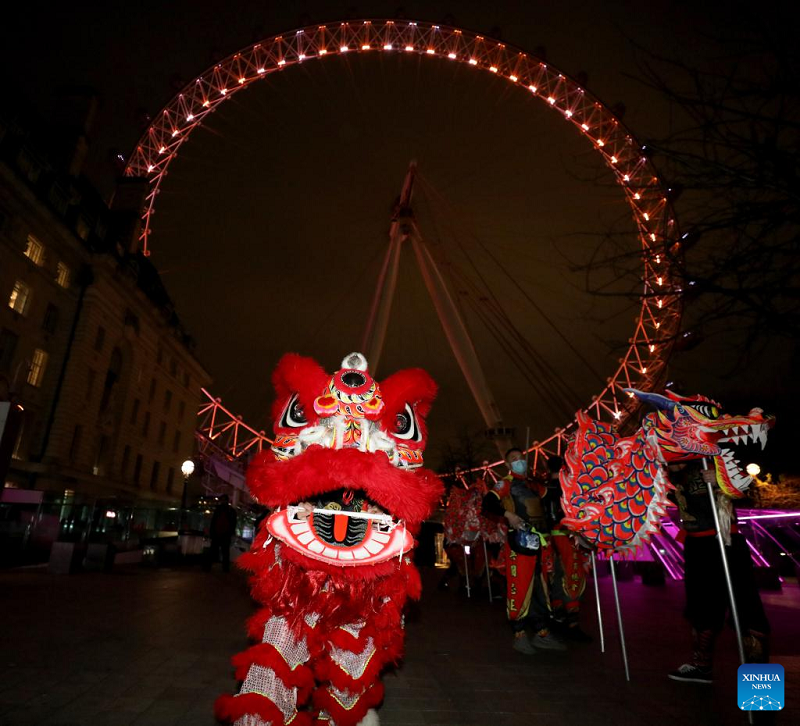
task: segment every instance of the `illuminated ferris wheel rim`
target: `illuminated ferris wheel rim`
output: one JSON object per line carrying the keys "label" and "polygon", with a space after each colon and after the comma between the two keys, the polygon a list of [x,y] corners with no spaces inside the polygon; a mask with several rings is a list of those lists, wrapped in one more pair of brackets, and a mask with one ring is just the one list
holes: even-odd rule
{"label": "illuminated ferris wheel rim", "polygon": [[[151,224],[160,187],[180,147],[215,107],[255,81],[295,65],[334,56],[380,52],[417,55],[461,63],[492,74],[526,90],[574,126],[598,152],[622,189],[632,211],[642,249],[643,272],[640,312],[626,353],[601,393],[584,410],[597,417],[621,422],[636,406],[623,388],[649,389],[660,381],[680,324],[681,290],[674,261],[681,256],[677,225],[659,176],[632,133],[597,99],[567,75],[521,49],[467,30],[417,21],[376,19],[328,23],[306,27],[269,37],[218,62],[188,84],[159,113],[141,137],[125,169],[125,175],[147,178],[149,187],[142,216],[141,248],[144,255],[150,255]],[[572,423],[530,448],[536,454],[559,453]],[[260,431],[244,448],[235,441],[223,447],[233,459],[271,443]],[[209,400],[230,416],[218,400],[206,394],[199,431],[207,440],[217,440],[224,432],[207,426]]]}

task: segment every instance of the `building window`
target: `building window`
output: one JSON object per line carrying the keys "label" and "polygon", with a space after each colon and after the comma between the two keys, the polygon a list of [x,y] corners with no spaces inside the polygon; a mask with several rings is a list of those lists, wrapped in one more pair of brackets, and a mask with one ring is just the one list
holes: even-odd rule
{"label": "building window", "polygon": [[148,396],[148,403],[152,403],[154,399],[156,391],[156,378],[152,378],[150,384]]}
{"label": "building window", "polygon": [[55,183],[49,190],[48,198],[53,207],[62,216],[66,215],[69,207],[69,198],[65,190]]}
{"label": "building window", "polygon": [[143,463],[143,457],[141,454],[137,454],[135,462],[133,476],[133,480],[136,485],[139,485],[141,476],[141,472]]}
{"label": "building window", "polygon": [[130,423],[131,425],[135,425],[137,420],[140,406],[140,399],[135,399],[131,410]]}
{"label": "building window", "polygon": [[46,332],[51,334],[54,333],[58,322],[58,308],[52,303],[48,303],[42,323],[42,329]]}
{"label": "building window", "polygon": [[160,424],[159,429],[158,438],[157,442],[159,446],[163,446],[165,440],[166,428],[166,422],[162,421]]}
{"label": "building window", "polygon": [[41,166],[30,154],[27,149],[22,148],[17,154],[17,163],[19,168],[27,179],[32,183],[36,183],[41,173]]}
{"label": "building window", "polygon": [[89,367],[87,374],[87,383],[86,398],[86,402],[90,404],[93,396],[93,391],[96,379],[96,371],[90,368]]}
{"label": "building window", "polygon": [[107,436],[101,436],[97,448],[94,466],[92,471],[95,476],[104,476],[106,472],[106,463],[109,446],[109,440]]}
{"label": "building window", "polygon": [[167,492],[172,493],[174,485],[174,476],[175,472],[174,468],[169,468],[167,476]]}
{"label": "building window", "polygon": [[160,470],[160,462],[154,462],[153,467],[151,472],[150,483],[150,489],[154,491],[157,489],[158,482]]}
{"label": "building window", "polygon": [[44,351],[40,349],[36,349],[33,354],[30,368],[28,372],[27,381],[30,385],[37,387],[41,386],[45,371],[48,359],[48,354]]}
{"label": "building window", "polygon": [[103,394],[100,407],[100,412],[103,413],[109,408],[114,400],[116,392],[116,387],[120,378],[123,361],[122,360],[122,354],[119,348],[115,347],[112,352],[111,358],[104,385]]}
{"label": "building window", "polygon": [[176,377],[177,375],[177,364],[174,358],[171,357],[169,361],[169,372],[171,376]]}
{"label": "building window", "polygon": [[189,387],[189,376],[188,374],[185,370],[183,373],[183,383],[184,387]]}
{"label": "building window", "polygon": [[29,286],[20,280],[17,280],[11,293],[8,304],[9,307],[21,315],[24,315],[28,306],[31,290]]}
{"label": "building window", "polygon": [[103,326],[98,326],[95,339],[94,346],[94,350],[100,352],[104,345],[105,336],[106,332]]}
{"label": "building window", "polygon": [[124,325],[127,327],[131,327],[138,335],[139,331],[139,320],[137,316],[130,310],[126,310],[124,318]]}
{"label": "building window", "polygon": [[10,330],[5,329],[0,332],[0,371],[10,371],[18,340],[18,336]]}
{"label": "building window", "polygon": [[69,288],[71,281],[71,272],[69,267],[64,263],[59,261],[57,264],[56,280],[57,284],[63,288]]}
{"label": "building window", "polygon": [[142,436],[146,438],[148,436],[151,417],[150,411],[145,413],[143,428],[142,431]]}
{"label": "building window", "polygon": [[79,455],[82,435],[82,425],[76,425],[73,430],[73,434],[70,446],[69,455],[69,461],[73,463],[77,461]]}
{"label": "building window", "polygon": [[88,239],[91,229],[91,225],[89,221],[85,217],[81,216],[76,220],[76,233],[81,239],[85,241]]}
{"label": "building window", "polygon": [[181,438],[181,431],[176,431],[174,435],[173,442],[173,453],[177,453],[179,451]]}
{"label": "building window", "polygon": [[126,445],[124,448],[123,453],[120,472],[121,473],[121,477],[124,481],[127,475],[127,471],[129,464],[131,449],[130,445]]}
{"label": "building window", "polygon": [[171,405],[172,397],[173,395],[171,390],[165,390],[164,401],[164,412],[167,413],[169,412]]}
{"label": "building window", "polygon": [[185,413],[186,405],[184,401],[180,401],[178,407],[178,418],[182,423]]}
{"label": "building window", "polygon": [[162,347],[159,345],[157,349],[157,365],[161,366],[163,363],[164,352]]}
{"label": "building window", "polygon": [[42,265],[44,261],[44,245],[32,235],[28,235],[25,254],[32,262],[38,266]]}

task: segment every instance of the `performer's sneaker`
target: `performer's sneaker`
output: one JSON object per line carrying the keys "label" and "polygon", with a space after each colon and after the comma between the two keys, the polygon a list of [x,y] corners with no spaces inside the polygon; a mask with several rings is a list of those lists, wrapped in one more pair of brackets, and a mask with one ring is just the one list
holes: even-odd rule
{"label": "performer's sneaker", "polygon": [[567,649],[566,645],[560,640],[550,631],[545,629],[540,631],[531,637],[531,641],[536,648],[550,650],[563,651]]}
{"label": "performer's sneaker", "polygon": [[521,631],[514,634],[513,649],[516,651],[526,655],[532,655],[536,654],[536,650],[533,646],[525,631]]}
{"label": "performer's sneaker", "polygon": [[687,663],[682,665],[677,669],[668,674],[669,678],[676,681],[706,684],[712,684],[713,680],[710,668],[706,668]]}

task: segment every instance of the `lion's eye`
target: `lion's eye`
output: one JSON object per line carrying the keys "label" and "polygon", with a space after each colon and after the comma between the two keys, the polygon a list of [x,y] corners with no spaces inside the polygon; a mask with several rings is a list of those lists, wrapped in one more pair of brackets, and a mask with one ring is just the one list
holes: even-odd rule
{"label": "lion's eye", "polygon": [[300,428],[307,425],[307,420],[304,414],[302,405],[299,401],[297,394],[294,394],[288,403],[281,417],[280,426],[283,428]]}
{"label": "lion's eye", "polygon": [[395,430],[396,434],[401,436],[407,434],[411,430],[412,424],[410,417],[405,413],[399,413],[396,417],[396,425]]}
{"label": "lion's eye", "polygon": [[396,416],[394,433],[395,437],[404,440],[421,441],[422,437],[414,411],[410,405],[406,403],[405,409]]}

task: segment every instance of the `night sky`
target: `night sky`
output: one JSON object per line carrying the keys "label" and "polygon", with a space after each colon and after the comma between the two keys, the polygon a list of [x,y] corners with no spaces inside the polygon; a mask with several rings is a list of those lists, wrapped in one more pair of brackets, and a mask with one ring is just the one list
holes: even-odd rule
{"label": "night sky", "polygon": [[[564,379],[562,406],[550,406],[524,379],[488,329],[472,314],[468,297],[455,290],[506,424],[516,426],[521,444],[530,425],[532,440],[547,437],[606,384],[625,348],[638,308],[624,299],[595,298],[584,291],[584,278],[570,269],[591,254],[599,237],[612,228],[638,245],[624,199],[586,141],[556,113],[500,79],[444,60],[374,54],[312,62],[272,75],[225,102],[182,148],[161,188],[151,239],[152,257],[176,303],[178,313],[198,343],[198,355],[215,380],[212,391],[256,428],[266,427],[271,393],[268,374],[282,353],[291,350],[315,357],[330,371],[359,344],[386,244],[390,213],[410,160],[418,160],[420,177],[413,204],[423,236],[438,256],[472,281],[479,270],[520,331]],[[142,129],[140,108],[154,114],[186,83],[217,61],[257,40],[307,24],[347,18],[396,16],[398,3],[246,2],[27,3],[3,28],[5,86],[46,114],[60,84],[91,84],[103,98],[87,172],[105,194],[113,188],[109,149],[128,155]],[[678,120],[662,100],[633,79],[642,53],[634,44],[665,55],[704,59],[704,36],[719,22],[711,4],[695,10],[692,2],[405,2],[404,17],[442,23],[448,13],[455,25],[489,34],[498,27],[504,41],[532,52],[544,45],[549,63],[569,74],[588,73],[588,88],[608,105],[625,102],[625,122],[640,140],[669,131]],[[379,378],[407,365],[427,368],[440,384],[440,399],[430,418],[429,461],[435,465],[442,442],[463,430],[480,431],[484,426],[441,330],[409,249],[405,252]],[[798,390],[792,372],[796,351],[772,351],[753,369],[731,372],[720,366],[725,341],[716,340],[673,359],[673,374],[687,389],[715,396],[741,412],[754,404],[789,414],[788,397]],[[791,424],[774,436],[775,457],[787,450]],[[513,278],[546,314],[543,318],[514,287]],[[566,334],[574,351],[557,337],[553,325]],[[628,281],[609,287],[625,291]]]}

